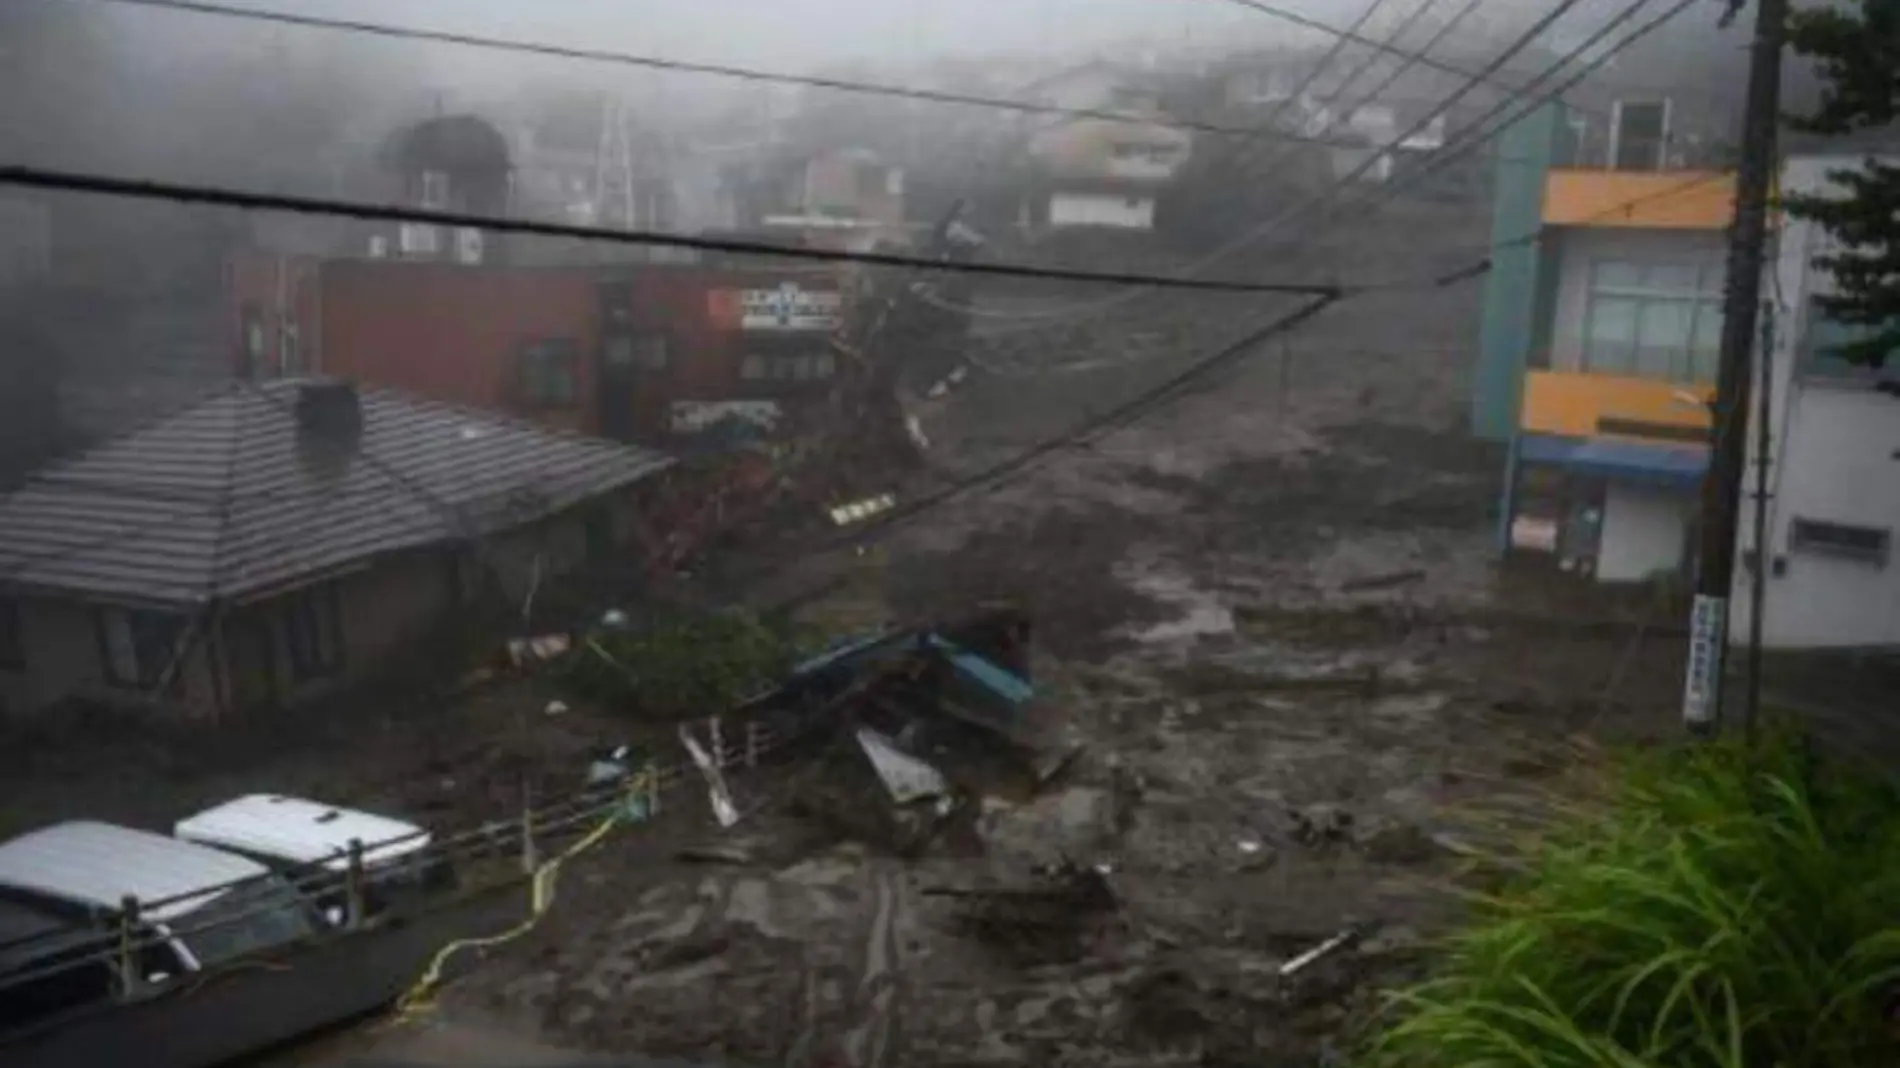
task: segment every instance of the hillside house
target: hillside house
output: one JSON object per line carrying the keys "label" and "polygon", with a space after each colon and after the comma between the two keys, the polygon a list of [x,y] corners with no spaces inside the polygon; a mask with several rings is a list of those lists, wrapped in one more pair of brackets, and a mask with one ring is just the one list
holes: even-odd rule
{"label": "hillside house", "polygon": [[143,709],[177,720],[203,721],[304,702],[372,676],[487,596],[516,605],[543,582],[579,569],[618,565],[625,550],[645,541],[643,502],[671,461],[656,452],[543,429],[496,416],[329,380],[304,378],[234,385],[169,418],[42,470],[0,503],[0,707],[11,715],[30,715],[72,700]]}

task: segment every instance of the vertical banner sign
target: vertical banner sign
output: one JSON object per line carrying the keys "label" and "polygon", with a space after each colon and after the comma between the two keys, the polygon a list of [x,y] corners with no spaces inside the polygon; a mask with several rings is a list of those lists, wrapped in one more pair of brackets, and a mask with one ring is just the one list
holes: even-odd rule
{"label": "vertical banner sign", "polygon": [[1727,598],[1699,594],[1695,597],[1691,616],[1687,667],[1682,711],[1685,725],[1693,730],[1704,729],[1713,724],[1718,704],[1721,681],[1721,655],[1726,629]]}

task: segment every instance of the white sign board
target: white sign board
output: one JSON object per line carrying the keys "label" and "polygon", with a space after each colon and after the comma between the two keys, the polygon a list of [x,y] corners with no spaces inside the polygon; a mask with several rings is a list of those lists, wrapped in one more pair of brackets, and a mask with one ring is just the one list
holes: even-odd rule
{"label": "white sign board", "polygon": [[779,405],[773,401],[677,401],[670,408],[670,428],[677,433],[698,433],[728,421],[747,423],[768,431],[777,424],[781,416]]}
{"label": "white sign board", "polygon": [[1698,594],[1693,603],[1683,706],[1684,723],[1692,730],[1703,730],[1713,725],[1718,708],[1721,680],[1723,646],[1726,636],[1727,598]]}
{"label": "white sign board", "polygon": [[776,288],[745,290],[740,292],[741,328],[745,330],[831,330],[839,326],[843,295],[835,291],[814,291],[803,289],[793,282],[786,282]]}

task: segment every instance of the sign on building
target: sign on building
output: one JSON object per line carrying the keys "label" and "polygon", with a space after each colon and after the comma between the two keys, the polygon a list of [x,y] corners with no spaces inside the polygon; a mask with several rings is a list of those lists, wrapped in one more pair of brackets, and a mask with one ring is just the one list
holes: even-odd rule
{"label": "sign on building", "polygon": [[[807,290],[793,282],[785,282],[775,288],[728,291],[714,294],[716,319],[727,320],[735,319],[739,329],[747,331],[827,331],[836,329],[840,325],[843,296],[836,290]],[[728,305],[725,309],[718,307],[719,302]]]}

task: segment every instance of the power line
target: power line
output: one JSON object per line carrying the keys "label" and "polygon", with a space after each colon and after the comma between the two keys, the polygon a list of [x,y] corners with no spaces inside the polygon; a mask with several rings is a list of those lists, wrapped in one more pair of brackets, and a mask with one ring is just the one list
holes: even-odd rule
{"label": "power line", "polygon": [[[1604,64],[1687,9],[1697,0],[1678,0],[1674,6],[1623,37],[1555,87],[1526,102],[1508,99],[1495,107],[1464,136],[1393,181],[1386,182],[1366,205],[1369,210],[1388,202],[1423,177],[1488,142],[1531,111],[1560,97]],[[1351,192],[1353,182],[1377,161],[1374,154],[1352,172],[1300,204],[1277,215],[1176,272],[1176,277],[1187,276],[1259,240],[1289,220],[1323,207]],[[1017,318],[1042,324],[1089,314],[1144,296],[1139,290],[1034,313],[1025,313]],[[1624,11],[1556,62],[1531,84],[1540,84],[1590,50],[1612,30],[1654,0],[1634,0]],[[1512,47],[1492,61],[1491,67],[1499,67],[1577,2],[1567,0],[1527,31]],[[1425,128],[1477,84],[1474,79],[1431,111],[1396,140],[1401,142]],[[1482,129],[1484,122],[1515,102],[1524,104],[1515,115],[1487,132]]]}
{"label": "power line", "polygon": [[917,88],[821,76],[797,75],[729,65],[664,59],[598,49],[565,46],[371,22],[240,8],[201,0],[91,0],[95,2],[366,35],[390,39],[423,42],[678,73],[811,88],[1038,115],[1051,115],[1170,127],[1204,133],[1255,140],[1293,141],[1329,145],[1347,144],[1339,140],[1181,119],[1170,116],[1146,117],[1103,109],[1072,108],[1039,102]]}
{"label": "power line", "polygon": [[[1374,149],[1358,166],[1306,200],[1273,216],[1195,260],[1173,276],[1188,277],[1256,242],[1289,220],[1323,206],[1347,192],[1360,177],[1379,163],[1384,154]],[[1525,31],[1508,47],[1492,59],[1482,71],[1469,75],[1463,85],[1437,104],[1393,141],[1398,144],[1422,131],[1477,87],[1485,75],[1500,68],[1550,26],[1577,5],[1581,0],[1561,0],[1556,6]],[[1095,300],[1081,301],[1069,307],[1021,316],[1026,320],[1055,320],[1093,313],[1142,297],[1145,291],[1137,289]],[[1569,62],[1571,57],[1558,60],[1557,69]],[[1650,0],[1634,0],[1639,7]]]}
{"label": "power line", "polygon": [[372,205],[352,201],[281,194],[266,194],[213,186],[128,178],[17,165],[0,166],[0,185],[209,205],[241,209],[377,221],[402,222],[649,247],[667,247],[785,259],[878,265],[996,276],[1239,293],[1318,295],[1333,292],[1339,287],[1319,284],[1263,283],[1234,279],[1199,280],[1175,276],[1085,271],[1020,264],[948,261],[892,253],[854,252],[642,230],[620,230],[447,211]]}
{"label": "power line", "polygon": [[[1264,125],[1272,126],[1287,109],[1302,102],[1305,94],[1319,79],[1351,42],[1348,34],[1356,35],[1384,5],[1389,0],[1372,0],[1347,30],[1343,31],[1326,53],[1314,64],[1307,74],[1285,99],[1267,116]],[[1395,33],[1392,39],[1395,43],[1399,33]]]}
{"label": "power line", "polygon": [[1273,4],[1266,3],[1261,0],[1226,0],[1231,3],[1282,21],[1307,28],[1419,64],[1441,72],[1462,77],[1476,77],[1482,82],[1511,93],[1519,93],[1521,88],[1495,76],[1497,71],[1474,72],[1461,66],[1433,58],[1426,54],[1398,48],[1393,42],[1382,42],[1350,30],[1346,30]]}
{"label": "power line", "polygon": [[[1677,0],[1676,4],[1635,29],[1573,73],[1553,89],[1529,101],[1503,100],[1483,115],[1454,143],[1380,190],[1378,197],[1388,201],[1453,160],[1498,136],[1536,109],[1558,99],[1623,51],[1670,21],[1694,4],[1698,0]],[[1629,6],[1597,30],[1532,84],[1541,84],[1564,66],[1585,54],[1617,27],[1637,14],[1653,0],[1635,0]],[[1523,104],[1515,113],[1501,121],[1487,133],[1482,132],[1483,125],[1515,104]]]}

